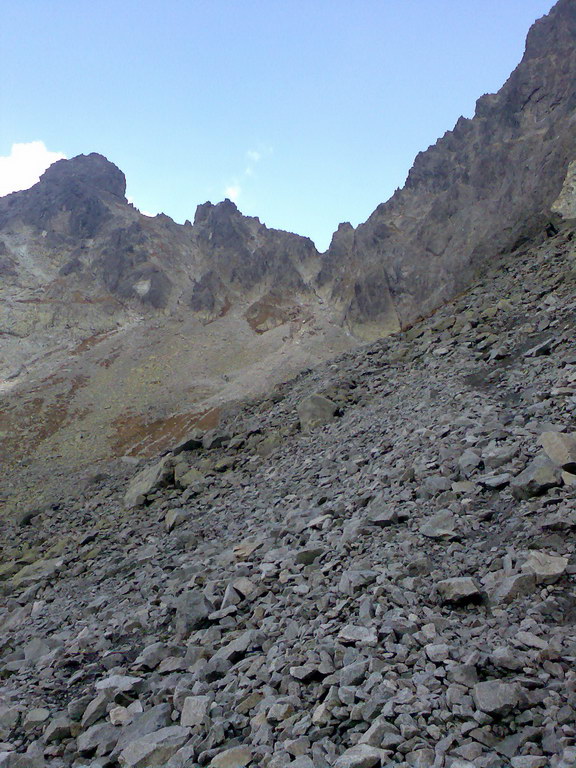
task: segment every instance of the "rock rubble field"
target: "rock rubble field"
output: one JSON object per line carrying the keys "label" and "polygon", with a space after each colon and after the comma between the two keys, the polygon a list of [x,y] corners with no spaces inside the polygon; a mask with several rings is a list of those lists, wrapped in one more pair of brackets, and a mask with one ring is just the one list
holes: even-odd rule
{"label": "rock rubble field", "polygon": [[333,360],[227,412],[218,429],[196,433],[150,464],[119,461],[79,482],[76,498],[61,498],[3,523],[0,569],[0,768],[197,768],[373,768],[570,768],[576,765],[576,345],[576,238],[569,222],[556,235],[502,258],[465,294],[407,330]]}

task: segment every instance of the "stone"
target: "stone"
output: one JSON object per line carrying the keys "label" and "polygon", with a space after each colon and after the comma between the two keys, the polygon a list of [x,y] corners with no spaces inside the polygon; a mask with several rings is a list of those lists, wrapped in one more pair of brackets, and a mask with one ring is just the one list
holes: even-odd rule
{"label": "stone", "polygon": [[176,605],[175,627],[177,637],[182,639],[188,636],[190,632],[199,628],[205,625],[209,616],[213,610],[213,606],[204,596],[201,592],[194,590],[189,590],[182,593],[177,600]]}
{"label": "stone", "polygon": [[460,604],[471,602],[480,602],[482,597],[481,592],[474,579],[470,577],[456,577],[437,582],[436,588],[443,602],[447,603]]}
{"label": "stone", "polygon": [[224,751],[215,756],[209,764],[211,768],[243,768],[252,762],[252,751],[249,747],[237,746]]}
{"label": "stone", "polygon": [[569,434],[560,432],[545,432],[540,435],[539,440],[546,454],[555,466],[561,468],[570,473],[576,473],[576,433]]}
{"label": "stone", "polygon": [[180,726],[169,726],[148,734],[127,744],[118,756],[118,761],[123,768],[150,768],[163,765],[185,744],[189,736],[189,730]]}
{"label": "stone", "polygon": [[504,683],[497,680],[491,680],[478,683],[472,688],[472,695],[477,709],[490,715],[497,716],[506,715],[520,703],[520,686],[513,683]]}
{"label": "stone", "polygon": [[519,500],[525,500],[533,497],[542,495],[551,488],[561,485],[562,482],[560,470],[545,456],[541,456],[535,458],[522,472],[511,480],[510,485],[513,496]]}
{"label": "stone", "polygon": [[191,727],[204,724],[208,716],[212,699],[206,695],[199,695],[186,697],[183,704],[180,721],[181,726],[186,727]]}
{"label": "stone", "polygon": [[131,508],[145,504],[147,496],[156,490],[166,485],[174,477],[173,460],[172,456],[165,456],[161,460],[137,473],[130,483],[126,491],[124,498],[124,503],[127,508]]}
{"label": "stone", "polygon": [[390,752],[365,744],[360,744],[346,750],[334,763],[334,768],[371,768],[382,765],[384,760],[389,756]]}
{"label": "stone", "polygon": [[439,539],[450,539],[455,538],[456,521],[454,515],[448,510],[442,510],[426,520],[420,527],[420,533],[428,538]]}
{"label": "stone", "polygon": [[551,555],[541,551],[533,550],[528,553],[528,556],[521,567],[530,574],[533,574],[538,584],[552,584],[559,580],[566,572],[569,561],[567,557],[555,555]]}
{"label": "stone", "polygon": [[71,721],[66,717],[63,716],[52,720],[45,730],[43,736],[44,739],[47,744],[60,741],[71,736]]}
{"label": "stone", "polygon": [[347,625],[342,628],[338,634],[338,638],[341,642],[355,644],[362,646],[376,646],[378,639],[377,633],[375,629],[361,626],[351,625]]}
{"label": "stone", "polygon": [[319,394],[313,394],[303,400],[298,404],[297,409],[301,430],[307,432],[326,424],[334,419],[338,409],[338,407],[335,403]]}

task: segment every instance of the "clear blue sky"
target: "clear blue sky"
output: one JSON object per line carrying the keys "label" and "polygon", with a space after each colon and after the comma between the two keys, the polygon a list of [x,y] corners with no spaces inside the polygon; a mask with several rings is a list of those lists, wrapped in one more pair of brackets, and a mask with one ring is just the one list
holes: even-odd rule
{"label": "clear blue sky", "polygon": [[521,58],[529,25],[552,8],[552,0],[220,0],[3,0],[0,34],[0,156],[10,156],[12,144],[42,141],[49,150],[69,156],[98,151],[117,164],[127,174],[128,194],[144,212],[165,212],[180,222],[193,217],[197,203],[233,196],[243,213],[259,216],[265,224],[308,235],[324,250],[339,221],[361,222],[404,181],[415,155],[452,127],[460,115],[472,116],[477,97],[498,89]]}

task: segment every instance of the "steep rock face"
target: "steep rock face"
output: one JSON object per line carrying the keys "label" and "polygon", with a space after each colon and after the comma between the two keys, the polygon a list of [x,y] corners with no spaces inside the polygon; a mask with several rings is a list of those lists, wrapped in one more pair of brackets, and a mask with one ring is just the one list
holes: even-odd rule
{"label": "steep rock face", "polygon": [[165,215],[146,217],[126,201],[124,173],[100,154],[90,154],[54,163],[31,189],[14,193],[0,200],[0,303],[0,377],[8,375],[48,348],[72,344],[160,314],[171,316],[192,312],[205,322],[217,319],[237,304],[250,304],[270,295],[272,286],[280,302],[299,302],[304,294],[314,297],[307,277],[319,270],[319,255],[310,239],[266,228],[257,218],[244,217],[231,201],[199,206],[194,225],[178,225]]}
{"label": "steep rock face", "polygon": [[68,236],[76,239],[93,237],[110,216],[108,205],[115,202],[126,203],[125,192],[126,184],[124,174],[114,165],[101,155],[94,153],[87,155],[81,155],[70,160],[60,160],[47,169],[40,181],[29,190],[14,193],[0,199],[0,230],[20,223],[44,231],[56,241],[55,235]]}
{"label": "steep rock face", "polygon": [[463,289],[486,259],[502,251],[511,250],[544,228],[552,215],[551,208],[560,191],[570,162],[575,158],[576,119],[576,1],[560,0],[548,15],[535,23],[528,36],[523,60],[496,95],[486,95],[478,100],[474,119],[462,119],[432,147],[417,156],[404,188],[375,210],[368,220],[354,231],[349,227],[339,228],[324,259],[318,282],[322,292],[339,305],[344,317],[356,334],[372,337],[393,328],[395,317],[401,327],[428,313]]}
{"label": "steep rock face", "polygon": [[269,229],[256,218],[242,215],[232,201],[226,200],[216,205],[206,203],[198,207],[192,231],[195,244],[206,260],[206,269],[199,280],[194,284],[189,302],[192,309],[210,317],[218,315],[234,300],[258,299],[273,288],[278,296],[294,296],[309,292],[309,276],[318,272],[319,264],[319,254],[310,239],[282,231]]}

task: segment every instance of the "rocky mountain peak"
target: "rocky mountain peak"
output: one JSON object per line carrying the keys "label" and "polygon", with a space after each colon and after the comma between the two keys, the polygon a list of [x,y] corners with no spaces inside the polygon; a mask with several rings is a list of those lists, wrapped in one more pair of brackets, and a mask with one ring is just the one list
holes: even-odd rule
{"label": "rocky mountain peak", "polygon": [[235,203],[226,197],[224,200],[216,204],[214,204],[209,201],[199,205],[197,207],[194,219],[194,225],[202,224],[206,222],[213,223],[229,219],[232,217],[241,215]]}
{"label": "rocky mountain peak", "polygon": [[536,21],[529,31],[527,38],[524,59],[545,56],[550,50],[552,45],[570,44],[576,34],[576,6],[573,0],[559,0],[549,13]]}
{"label": "rocky mountain peak", "polygon": [[82,185],[96,191],[104,192],[114,196],[125,202],[126,181],[124,173],[115,165],[102,155],[97,153],[91,153],[87,155],[79,155],[70,159],[59,160],[48,168],[42,176],[39,183],[44,185],[59,186]]}
{"label": "rocky mountain peak", "polygon": [[110,218],[109,204],[116,202],[127,204],[125,196],[126,183],[124,174],[101,154],[92,153],[58,161],[49,167],[32,188],[17,192],[0,199],[0,228],[9,223],[18,226],[18,222],[48,234],[50,242],[56,245],[63,238],[74,241],[93,237]]}
{"label": "rocky mountain peak", "polygon": [[416,158],[404,188],[397,191],[389,201],[378,206],[366,222],[357,227],[355,236],[337,237],[324,258],[320,276],[322,290],[330,286],[330,299],[342,305],[345,321],[357,335],[372,339],[390,330],[394,316],[403,328],[429,313],[464,288],[495,254],[516,249],[522,242],[544,232],[553,215],[552,207],[559,194],[574,156],[576,93],[573,88],[576,75],[576,1],[562,0],[531,28],[524,58],[498,93],[481,96],[472,119],[460,118],[454,128]]}

